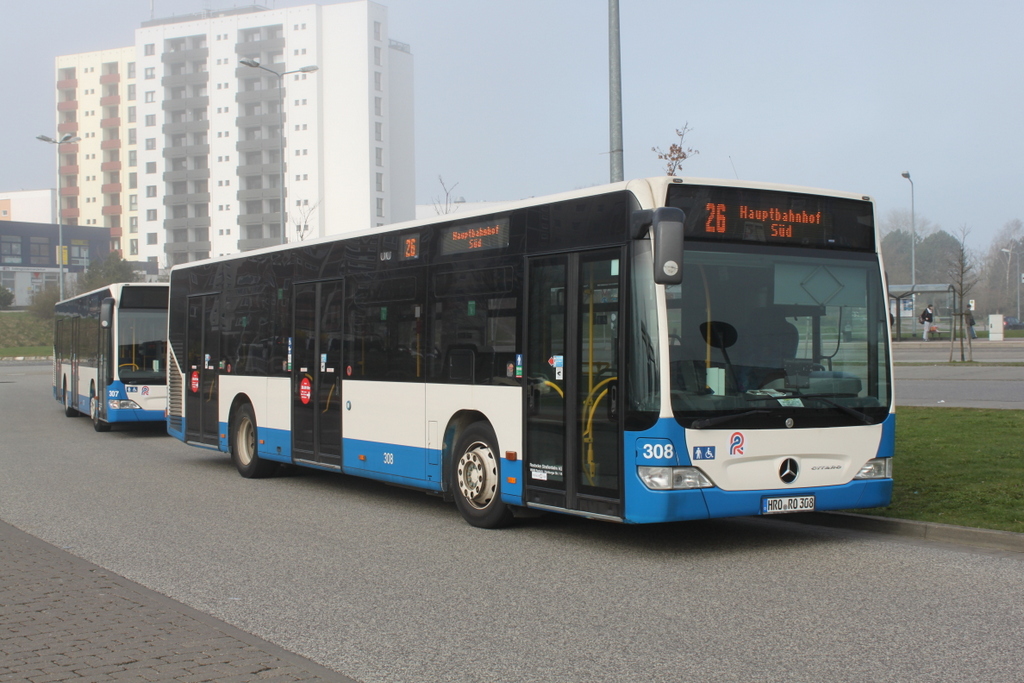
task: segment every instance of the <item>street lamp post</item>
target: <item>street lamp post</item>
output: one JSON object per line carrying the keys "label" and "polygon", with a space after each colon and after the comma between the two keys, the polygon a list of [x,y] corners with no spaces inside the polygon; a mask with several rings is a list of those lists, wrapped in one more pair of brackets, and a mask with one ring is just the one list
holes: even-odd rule
{"label": "street lamp post", "polygon": [[60,145],[78,142],[80,138],[69,133],[67,133],[58,140],[44,135],[37,136],[37,140],[56,145],[57,153],[57,181],[55,193],[56,195],[56,212],[58,228],[58,244],[57,257],[59,273],[59,292],[60,300],[64,299],[65,290],[64,283],[64,260],[63,237],[61,214],[60,187]]}
{"label": "street lamp post", "polygon": [[916,261],[915,257],[916,245],[916,236],[915,215],[914,184],[908,171],[900,174],[909,181],[911,185],[911,229],[912,233],[911,238],[911,287],[912,307],[914,312],[916,312]]}
{"label": "street lamp post", "polygon": [[242,58],[239,63],[249,67],[261,69],[277,77],[278,79],[279,110],[281,143],[280,148],[280,176],[279,180],[280,190],[280,221],[281,243],[286,244],[285,197],[285,151],[283,79],[285,75],[296,73],[309,73],[317,71],[319,67],[315,65],[308,65],[295,70],[278,72],[263,66],[258,60],[250,58]]}
{"label": "street lamp post", "polygon": [[[1020,320],[1021,311],[1020,306],[1020,298],[1021,282],[1024,278],[1021,273],[1020,258],[1020,251],[1018,248],[1017,255],[1017,264],[1018,268],[1017,285],[1017,319]],[[1011,249],[1001,248],[1001,251],[1008,254],[1008,268],[1009,266],[1009,256],[1013,256],[1013,250]]]}

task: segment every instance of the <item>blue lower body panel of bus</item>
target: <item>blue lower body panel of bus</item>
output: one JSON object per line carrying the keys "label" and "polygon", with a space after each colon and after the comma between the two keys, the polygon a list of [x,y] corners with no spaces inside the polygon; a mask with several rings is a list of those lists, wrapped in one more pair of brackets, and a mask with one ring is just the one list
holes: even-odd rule
{"label": "blue lower body panel of bus", "polygon": [[626,522],[649,523],[743,516],[763,515],[763,502],[766,498],[783,497],[789,498],[815,496],[815,510],[840,510],[886,506],[890,503],[893,484],[893,479],[860,480],[841,485],[799,489],[740,491],[726,491],[716,488],[669,491],[651,491],[637,477],[631,477],[632,481],[628,484]]}

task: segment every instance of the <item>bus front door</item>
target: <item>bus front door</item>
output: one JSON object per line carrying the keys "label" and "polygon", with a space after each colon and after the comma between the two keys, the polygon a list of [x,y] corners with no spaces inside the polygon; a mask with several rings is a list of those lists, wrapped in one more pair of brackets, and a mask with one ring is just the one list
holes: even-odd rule
{"label": "bus front door", "polygon": [[218,383],[220,356],[220,318],[217,295],[194,296],[188,299],[188,318],[186,332],[186,392],[185,407],[186,437],[188,441],[217,446],[219,437],[218,408],[219,404]]}
{"label": "bus front door", "polygon": [[341,467],[341,364],[343,301],[343,281],[296,284],[293,310],[295,334],[293,352],[292,381],[292,411],[293,459],[333,467]]}
{"label": "bus front door", "polygon": [[620,323],[624,318],[619,296],[623,257],[620,249],[534,258],[530,261],[527,336],[526,454],[526,499],[534,505],[581,511],[619,519],[622,513],[621,412],[619,403]]}

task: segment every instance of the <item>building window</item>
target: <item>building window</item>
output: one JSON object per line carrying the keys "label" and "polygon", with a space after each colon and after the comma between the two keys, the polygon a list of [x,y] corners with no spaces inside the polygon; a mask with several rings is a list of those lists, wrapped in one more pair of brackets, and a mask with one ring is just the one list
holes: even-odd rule
{"label": "building window", "polygon": [[377,217],[384,217],[384,198],[376,198],[376,213]]}
{"label": "building window", "polygon": [[145,141],[145,150],[156,150],[156,138],[147,138]]}
{"label": "building window", "polygon": [[155,67],[146,67],[144,70],[144,79],[155,79]]}
{"label": "building window", "polygon": [[135,84],[127,84],[127,90],[126,97],[128,101],[136,101],[136,88]]}
{"label": "building window", "polygon": [[129,232],[133,234],[138,233],[138,216],[130,216],[129,219]]}
{"label": "building window", "polygon": [[374,63],[377,67],[382,65],[382,48],[378,46],[374,46]]}
{"label": "building window", "polygon": [[138,255],[138,239],[129,239],[129,255]]}
{"label": "building window", "polygon": [[147,233],[146,237],[147,239],[147,245],[157,245],[157,233]]}
{"label": "building window", "polygon": [[137,194],[129,194],[129,211],[137,211],[138,209]]}
{"label": "building window", "polygon": [[375,97],[374,105],[375,115],[379,116],[383,116],[382,109],[383,109],[382,104],[382,97]]}
{"label": "building window", "polygon": [[383,173],[378,172],[376,175],[376,192],[384,192],[384,177]]}
{"label": "building window", "polygon": [[136,106],[128,106],[127,109],[127,123],[136,123]]}
{"label": "building window", "polygon": [[157,196],[157,190],[156,186],[149,185],[151,186],[146,186],[146,198],[153,198]]}
{"label": "building window", "polygon": [[144,95],[144,101],[147,103],[155,103],[155,91],[146,91]]}
{"label": "building window", "polygon": [[151,56],[155,55],[155,44],[152,43],[144,45],[144,56]]}
{"label": "building window", "polygon": [[43,237],[30,237],[30,259],[29,263],[33,265],[48,265],[57,259],[55,257],[56,253],[51,254],[49,238]]}
{"label": "building window", "polygon": [[153,174],[157,172],[157,166],[156,162],[146,162],[146,174]]}
{"label": "building window", "polygon": [[382,91],[382,72],[374,72],[374,87],[376,91]]}
{"label": "building window", "polygon": [[382,30],[382,26],[381,22],[374,21],[374,40],[381,40]]}
{"label": "building window", "polygon": [[5,235],[0,237],[0,262],[7,264],[18,264],[22,263],[22,238],[18,236]]}
{"label": "building window", "polygon": [[[157,209],[148,209],[146,213],[146,220],[151,222],[157,220]],[[155,243],[154,241],[150,243]]]}
{"label": "building window", "polygon": [[375,160],[377,166],[383,166],[383,149],[378,146],[375,150]]}
{"label": "building window", "polygon": [[156,126],[156,114],[147,114],[144,119],[145,126],[149,127]]}
{"label": "building window", "polygon": [[375,141],[382,141],[383,135],[383,122],[375,122]]}

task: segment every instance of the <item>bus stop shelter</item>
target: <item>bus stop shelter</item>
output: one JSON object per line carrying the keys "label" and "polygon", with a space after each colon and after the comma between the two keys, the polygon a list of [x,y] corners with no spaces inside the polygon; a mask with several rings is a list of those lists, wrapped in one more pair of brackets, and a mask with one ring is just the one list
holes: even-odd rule
{"label": "bus stop shelter", "polygon": [[[921,310],[916,310],[914,302],[915,297],[925,299],[924,303],[918,304],[917,308],[923,309],[929,303],[934,304],[937,316],[944,313],[948,318],[951,331],[955,323],[955,314],[959,309],[956,292],[952,284],[918,284],[914,285],[888,285],[888,294],[890,301],[890,312],[894,317],[895,339],[899,340],[903,338],[902,331],[903,317],[910,317],[911,323],[911,331],[910,336],[916,336],[917,328],[917,321]],[[904,315],[907,311],[911,312],[909,316]]]}

